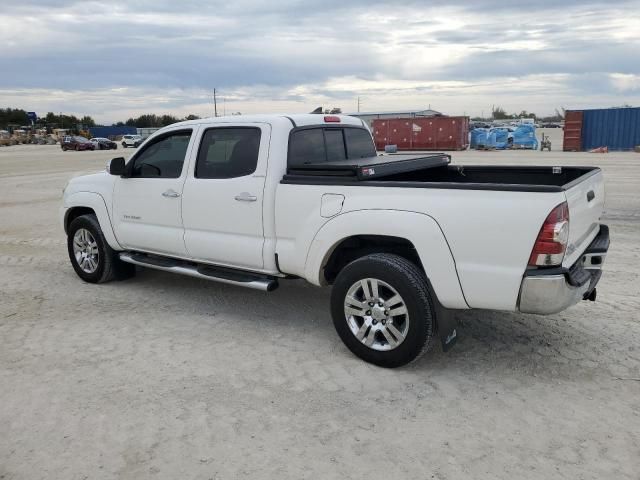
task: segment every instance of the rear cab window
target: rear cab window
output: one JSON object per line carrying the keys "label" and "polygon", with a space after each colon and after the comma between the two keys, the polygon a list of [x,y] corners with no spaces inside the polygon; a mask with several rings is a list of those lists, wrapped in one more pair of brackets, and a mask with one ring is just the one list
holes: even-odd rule
{"label": "rear cab window", "polygon": [[356,127],[329,127],[324,126],[320,127],[304,127],[291,133],[289,142],[288,165],[292,167],[308,164],[312,164],[352,159],[367,158],[376,156],[376,152],[372,137],[367,129]]}

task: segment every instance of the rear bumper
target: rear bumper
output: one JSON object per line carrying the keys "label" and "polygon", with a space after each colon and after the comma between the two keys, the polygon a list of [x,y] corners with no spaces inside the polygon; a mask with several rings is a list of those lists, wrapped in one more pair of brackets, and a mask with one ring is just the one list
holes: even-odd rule
{"label": "rear bumper", "polygon": [[518,307],[521,312],[547,315],[559,312],[585,299],[595,299],[595,289],[602,273],[601,269],[609,247],[609,228],[605,225],[601,225],[599,233],[575,264],[570,268],[534,269],[526,272],[521,285]]}

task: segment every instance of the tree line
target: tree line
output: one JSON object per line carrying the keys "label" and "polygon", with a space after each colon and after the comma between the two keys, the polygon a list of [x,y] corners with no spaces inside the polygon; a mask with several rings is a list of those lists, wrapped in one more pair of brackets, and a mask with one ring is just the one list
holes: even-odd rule
{"label": "tree line", "polygon": [[[45,115],[36,119],[35,126],[38,128],[54,128],[85,129],[91,127],[97,126],[95,120],[90,116],[86,116],[78,117],[74,115],[68,115],[60,113],[49,112]],[[159,128],[181,121],[198,119],[201,117],[191,114],[183,118],[169,115],[144,114],[134,118],[130,118],[124,122],[120,121],[112,125],[118,126],[145,127],[152,127]],[[0,108],[0,129],[16,128],[24,126],[30,126],[31,122],[26,111],[22,109],[12,108]]]}
{"label": "tree line", "polygon": [[[85,129],[97,125],[94,119],[87,115],[80,117],[60,113],[48,112],[45,116],[37,118],[36,127],[43,128],[56,128]],[[160,128],[180,121],[200,119],[197,115],[190,114],[182,118],[168,114],[163,115],[149,114],[144,114],[112,124],[116,126],[127,126],[141,128],[147,127]],[[26,111],[22,109],[8,108],[0,108],[0,129],[6,129],[10,127],[18,127],[32,125]],[[564,117],[564,109],[556,110],[554,115],[545,117],[539,117],[534,113],[524,110],[519,113],[508,114],[504,108],[497,106],[492,109],[492,119],[501,120],[524,118],[531,118],[543,121],[561,121]],[[340,109],[326,110],[325,113],[341,113]],[[320,106],[315,112],[322,111]],[[487,119],[474,118],[474,120],[485,120]]]}
{"label": "tree line", "polygon": [[125,122],[119,122],[114,125],[119,126],[128,126],[141,128],[150,127],[160,128],[177,122],[189,120],[195,120],[200,118],[199,116],[191,114],[183,118],[181,118],[171,115],[144,114],[134,118],[130,118]]}
{"label": "tree line", "polygon": [[[74,115],[70,115],[56,114],[52,112],[48,112],[44,117],[38,117],[35,123],[36,127],[42,127],[51,126],[55,128],[75,128],[79,125],[83,125],[87,127],[95,126],[96,124],[93,118],[89,116],[78,117]],[[31,122],[26,111],[22,109],[8,108],[0,108],[0,128],[30,126]]]}
{"label": "tree line", "polygon": [[475,117],[471,120],[479,120],[483,121],[492,120],[505,120],[527,118],[533,119],[537,121],[552,122],[558,122],[564,119],[565,108],[561,108],[561,110],[555,109],[554,115],[541,117],[532,112],[530,112],[523,110],[519,113],[515,113],[509,114],[504,108],[497,106],[492,108],[492,115],[490,119]]}

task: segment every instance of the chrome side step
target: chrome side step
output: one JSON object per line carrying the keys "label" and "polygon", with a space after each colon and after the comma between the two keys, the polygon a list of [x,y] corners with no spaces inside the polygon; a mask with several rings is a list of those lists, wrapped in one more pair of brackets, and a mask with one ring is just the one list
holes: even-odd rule
{"label": "chrome side step", "polygon": [[265,291],[274,291],[279,285],[277,279],[269,276],[227,268],[192,263],[176,259],[138,253],[124,252],[119,254],[120,261],[149,268],[185,275],[212,281]]}

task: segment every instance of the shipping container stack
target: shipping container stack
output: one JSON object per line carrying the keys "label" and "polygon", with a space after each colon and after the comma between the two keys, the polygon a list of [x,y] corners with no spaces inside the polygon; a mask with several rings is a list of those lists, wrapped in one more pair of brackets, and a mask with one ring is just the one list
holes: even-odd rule
{"label": "shipping container stack", "polygon": [[640,108],[610,108],[608,109],[599,109],[567,111],[565,117],[564,138],[563,151],[587,151],[604,147],[611,151],[634,151],[640,144]]}

